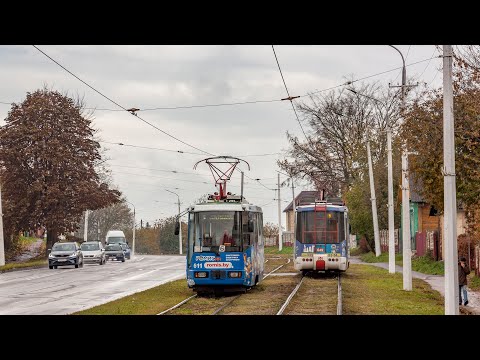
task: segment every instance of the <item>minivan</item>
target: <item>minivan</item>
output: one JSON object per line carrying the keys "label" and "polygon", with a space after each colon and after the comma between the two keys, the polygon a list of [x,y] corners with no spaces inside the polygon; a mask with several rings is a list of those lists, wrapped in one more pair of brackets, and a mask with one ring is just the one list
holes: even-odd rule
{"label": "minivan", "polygon": [[105,243],[106,245],[110,244],[123,243],[127,243],[125,235],[123,232],[124,231],[116,230],[111,230],[107,232]]}

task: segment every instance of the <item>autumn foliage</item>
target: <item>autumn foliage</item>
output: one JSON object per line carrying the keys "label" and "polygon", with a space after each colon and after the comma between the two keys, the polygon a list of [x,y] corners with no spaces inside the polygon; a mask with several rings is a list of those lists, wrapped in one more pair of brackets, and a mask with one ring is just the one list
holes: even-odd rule
{"label": "autumn foliage", "polygon": [[83,102],[44,88],[28,94],[21,104],[13,104],[6,119],[6,125],[0,129],[0,153],[4,222],[7,244],[9,236],[21,230],[35,228],[39,225],[46,226],[48,234],[48,248],[57,240],[57,234],[75,231],[84,210],[88,209],[92,210],[105,207],[119,201],[120,191],[110,189],[108,185],[100,180],[95,168],[95,163],[101,159],[99,152],[100,144],[94,140],[94,130],[91,126],[91,120],[83,114]]}

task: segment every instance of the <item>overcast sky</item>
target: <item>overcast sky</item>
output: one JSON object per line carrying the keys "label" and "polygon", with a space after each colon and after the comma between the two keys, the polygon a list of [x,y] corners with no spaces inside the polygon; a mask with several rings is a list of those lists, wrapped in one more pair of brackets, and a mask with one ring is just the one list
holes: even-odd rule
{"label": "overcast sky", "polygon": [[[283,99],[287,94],[270,45],[240,46],[77,46],[48,45],[38,47],[90,85],[126,108],[147,109]],[[83,96],[87,107],[96,108],[93,125],[102,141],[198,153],[190,154],[122,146],[104,143],[115,183],[136,209],[137,220],[150,221],[177,213],[176,197],[164,188],[176,192],[180,197],[183,209],[204,194],[215,191],[208,166],[202,163],[193,171],[195,162],[209,156],[171,138],[124,111],[111,111],[99,109],[120,110],[116,106],[65,71],[32,46],[0,46],[0,75],[3,81],[0,90],[1,126],[8,113],[11,102],[22,102],[27,94],[46,85],[58,91]],[[244,173],[251,178],[259,178],[267,188],[275,188],[278,168],[275,161],[282,155],[248,156],[283,152],[288,148],[286,131],[304,138],[289,102],[277,101],[252,104],[143,111],[137,112],[142,118],[183,141],[212,154],[237,156],[249,162],[251,170]],[[290,95],[297,96],[343,84],[346,77],[358,79],[402,66],[400,55],[392,48],[384,45],[372,46],[288,46],[276,45],[275,49]],[[264,206],[264,222],[278,222],[276,193],[245,177],[246,184],[244,194],[250,202]],[[440,87],[442,81],[440,57],[407,67],[407,77],[415,76],[430,87]],[[440,55],[433,45],[398,45],[409,64]],[[370,82],[377,81],[384,85],[401,82],[400,69],[364,80]],[[235,172],[227,190],[240,193],[240,172]],[[291,189],[282,188],[282,211],[292,198]],[[300,185],[295,192],[311,189]]]}

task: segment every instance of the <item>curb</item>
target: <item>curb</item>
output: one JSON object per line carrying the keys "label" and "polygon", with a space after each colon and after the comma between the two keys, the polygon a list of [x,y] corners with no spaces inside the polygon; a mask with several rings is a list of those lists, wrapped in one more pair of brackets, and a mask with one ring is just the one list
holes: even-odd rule
{"label": "curb", "polygon": [[48,268],[48,264],[43,264],[45,265],[38,265],[25,267],[11,268],[13,269],[0,270],[0,273],[5,273],[9,272],[26,270],[44,268]]}

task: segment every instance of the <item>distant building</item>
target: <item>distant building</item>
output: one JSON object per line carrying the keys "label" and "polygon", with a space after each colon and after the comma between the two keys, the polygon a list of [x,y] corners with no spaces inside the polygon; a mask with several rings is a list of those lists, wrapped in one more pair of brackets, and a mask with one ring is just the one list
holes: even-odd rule
{"label": "distant building", "polygon": [[[295,198],[295,203],[297,207],[300,204],[307,203],[311,203],[318,199],[319,195],[319,191],[301,191]],[[286,232],[294,232],[294,216],[293,201],[291,201],[287,207],[283,211],[286,215]]]}
{"label": "distant building", "polygon": [[[411,245],[412,250],[418,255],[424,255],[426,251],[431,251],[437,260],[444,258],[443,239],[443,215],[438,214],[436,209],[420,195],[423,185],[420,180],[415,180],[413,176],[409,180],[410,190],[410,223]],[[456,223],[457,231],[457,236],[461,234],[465,234],[466,228],[466,223],[465,212],[461,204],[457,202],[457,219]],[[402,212],[401,223],[403,227],[403,214]],[[401,192],[399,192],[399,197],[401,201]],[[400,230],[400,239],[402,234]]]}

